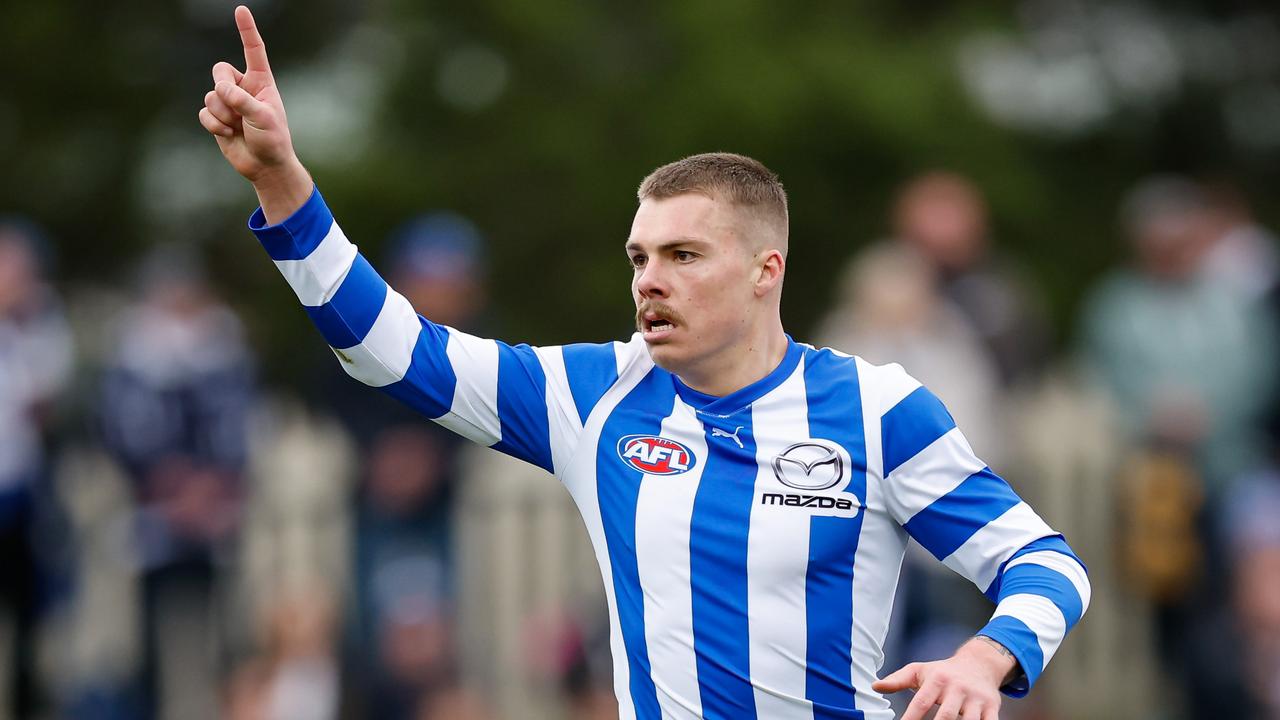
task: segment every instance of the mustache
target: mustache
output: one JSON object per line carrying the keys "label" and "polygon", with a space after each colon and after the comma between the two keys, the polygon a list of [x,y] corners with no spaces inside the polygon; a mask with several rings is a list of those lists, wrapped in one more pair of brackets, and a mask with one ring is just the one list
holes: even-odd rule
{"label": "mustache", "polygon": [[683,319],[678,311],[665,303],[658,301],[647,301],[638,306],[635,316],[635,322],[637,329],[643,331],[644,315],[651,312],[668,321],[676,325],[683,325]]}

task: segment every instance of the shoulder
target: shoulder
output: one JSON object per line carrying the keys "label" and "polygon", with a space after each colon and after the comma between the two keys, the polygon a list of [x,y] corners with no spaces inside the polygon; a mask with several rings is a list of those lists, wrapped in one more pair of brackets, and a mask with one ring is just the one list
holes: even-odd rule
{"label": "shoulder", "polygon": [[627,341],[615,341],[589,347],[608,348],[607,353],[614,361],[617,374],[620,377],[634,370],[646,371],[654,365],[641,335],[635,332]]}
{"label": "shoulder", "polygon": [[564,370],[571,381],[587,381],[610,384],[632,371],[645,370],[653,365],[642,339],[637,332],[629,341],[617,341],[598,343],[577,343],[554,347],[543,348],[543,352],[558,356],[563,362]]}
{"label": "shoulder", "polygon": [[851,374],[856,375],[861,392],[872,400],[871,407],[878,407],[882,414],[896,405],[902,400],[923,387],[921,383],[913,377],[898,363],[874,364],[857,355],[851,355],[829,348],[819,348],[805,344],[806,372],[833,375]]}

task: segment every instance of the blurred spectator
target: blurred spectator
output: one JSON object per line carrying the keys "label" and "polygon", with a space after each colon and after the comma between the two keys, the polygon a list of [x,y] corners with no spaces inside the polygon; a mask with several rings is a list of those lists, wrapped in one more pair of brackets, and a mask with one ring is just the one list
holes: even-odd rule
{"label": "blurred spectator", "polygon": [[966,315],[997,364],[1001,384],[1007,387],[1041,371],[1049,356],[1049,334],[1040,300],[1023,280],[1024,272],[990,247],[987,203],[977,188],[964,176],[936,170],[914,178],[899,191],[893,214],[894,238],[919,252],[936,269],[940,292]]}
{"label": "blurred spectator", "polygon": [[[324,386],[336,391],[323,400],[347,424],[361,446],[363,478],[355,499],[354,542],[355,604],[348,664],[357,694],[351,702],[369,717],[413,719],[479,712],[460,686],[456,633],[453,546],[454,478],[461,439],[403,405],[344,377]],[[406,297],[418,312],[436,322],[471,331],[485,300],[481,235],[469,221],[450,213],[434,213],[414,219],[392,234],[388,261],[383,268],[392,287]],[[341,374],[337,362],[329,362],[327,373]]]}
{"label": "blurred spectator", "polygon": [[1157,446],[1128,452],[1126,464],[1121,468],[1120,506],[1124,518],[1119,539],[1125,565],[1127,586],[1139,590],[1139,595],[1162,605],[1178,605],[1194,588],[1204,564],[1206,547],[1202,541],[1201,513],[1204,505],[1204,491],[1200,476],[1182,448]]}
{"label": "blurred spectator", "polygon": [[1120,474],[1120,525],[1125,528],[1126,583],[1154,606],[1159,654],[1170,683],[1194,696],[1199,680],[1192,677],[1203,649],[1196,647],[1197,628],[1213,623],[1220,612],[1219,590],[1228,580],[1226,557],[1213,529],[1218,507],[1232,492],[1231,482],[1264,461],[1266,447],[1259,425],[1261,411],[1274,378],[1275,350],[1272,328],[1262,320],[1257,302],[1206,272],[1205,260],[1216,239],[1209,203],[1201,187],[1180,177],[1157,177],[1144,181],[1129,195],[1122,208],[1122,221],[1134,249],[1135,267],[1112,272],[1089,297],[1084,325],[1087,359],[1111,397],[1131,449],[1127,472]]}
{"label": "blurred spectator", "polygon": [[[1209,186],[1206,207],[1209,241],[1202,269],[1205,278],[1239,294],[1246,302],[1251,303],[1271,329],[1273,338],[1280,338],[1280,242],[1274,234],[1259,224],[1243,194],[1232,183],[1219,181]],[[1280,382],[1274,382],[1264,411],[1263,430],[1271,447],[1280,449]]]}
{"label": "blurred spectator", "polygon": [[37,708],[35,673],[35,629],[40,600],[41,575],[49,548],[36,540],[39,508],[49,501],[44,439],[52,402],[68,383],[72,360],[71,336],[59,301],[45,281],[38,251],[39,234],[32,227],[18,222],[0,222],[0,439],[0,566],[3,570],[0,597],[12,637],[12,652],[0,666],[12,668],[8,692],[13,717],[30,717]]}
{"label": "blurred spectator", "polygon": [[607,617],[592,617],[604,614],[600,608],[594,613],[588,611],[579,613],[571,643],[566,644],[565,667],[561,669],[562,690],[569,703],[572,720],[610,720],[618,716],[618,708],[611,681],[612,677]]}
{"label": "blurred spectator", "polygon": [[460,329],[471,329],[485,303],[484,242],[477,228],[465,218],[449,212],[437,212],[418,217],[405,224],[392,235],[388,270],[390,284],[406,297],[418,313],[437,323]]}
{"label": "blurred spectator", "polygon": [[142,576],[144,643],[140,695],[148,716],[210,716],[216,709],[215,657],[220,638],[215,618],[219,576],[239,524],[242,479],[248,447],[247,420],[254,395],[252,365],[238,318],[213,294],[194,255],[168,247],[149,256],[141,270],[141,300],[124,314],[117,332],[119,350],[105,369],[100,410],[105,442],[132,480],[136,494],[135,549]]}
{"label": "blurred spectator", "polygon": [[1167,177],[1145,181],[1128,197],[1123,210],[1124,226],[1134,247],[1135,267],[1113,272],[1095,289],[1088,300],[1084,328],[1087,356],[1115,401],[1123,422],[1134,439],[1188,449],[1210,492],[1258,463],[1263,455],[1262,437],[1257,425],[1262,405],[1274,380],[1276,355],[1272,328],[1261,318],[1256,307],[1219,283],[1206,278],[1204,261],[1213,239],[1205,197],[1199,187],[1184,179]]}
{"label": "blurred spectator", "polygon": [[838,301],[821,323],[816,337],[819,344],[859,356],[875,364],[897,362],[943,400],[979,456],[994,467],[1001,467],[1005,449],[999,423],[1000,386],[996,364],[966,316],[941,292],[934,268],[915,251],[895,244],[878,244],[856,257],[843,273]]}
{"label": "blurred spectator", "polygon": [[340,645],[342,610],[352,592],[350,572],[351,510],[349,501],[354,470],[354,449],[346,431],[334,419],[308,413],[300,402],[274,397],[258,407],[254,417],[248,494],[240,552],[239,584],[242,615],[251,621],[235,628],[249,631],[236,648],[239,661],[228,686],[228,714],[233,720],[262,719],[331,720],[339,715],[341,699]]}
{"label": "blurred spectator", "polygon": [[1247,478],[1234,488],[1224,508],[1220,524],[1225,530],[1224,544],[1229,550],[1231,580],[1226,601],[1215,615],[1193,628],[1192,649],[1188,656],[1192,716],[1273,720],[1280,717],[1280,523],[1280,473],[1273,470]]}
{"label": "blurred spectator", "polygon": [[593,548],[572,498],[555,478],[540,468],[474,445],[463,452],[458,496],[459,628],[463,640],[465,681],[480,691],[499,717],[541,720],[616,718],[607,604]]}
{"label": "blurred spectator", "polygon": [[290,597],[281,598],[261,619],[261,635],[267,639],[262,655],[239,668],[232,680],[227,705],[227,715],[230,720],[333,720],[338,717],[340,683],[333,645],[335,618],[329,594],[301,589]]}
{"label": "blurred spectator", "polygon": [[1245,198],[1231,184],[1219,183],[1209,187],[1205,200],[1205,218],[1208,244],[1202,264],[1202,273],[1209,279],[1241,293],[1248,300],[1260,300],[1276,290],[1280,279],[1280,252],[1275,235],[1257,223]]}
{"label": "blurred spectator", "polygon": [[356,634],[353,661],[367,715],[382,718],[411,718],[423,694],[449,681],[455,671],[452,625],[452,585],[449,537],[451,508],[444,481],[450,468],[437,435],[422,426],[406,425],[382,431],[369,451],[367,475],[358,500],[355,526]]}

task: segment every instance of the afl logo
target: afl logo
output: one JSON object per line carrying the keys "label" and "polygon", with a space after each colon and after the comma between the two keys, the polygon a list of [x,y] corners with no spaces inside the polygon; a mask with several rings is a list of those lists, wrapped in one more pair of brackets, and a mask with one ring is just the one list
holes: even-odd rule
{"label": "afl logo", "polygon": [[683,444],[659,436],[641,435],[628,435],[620,439],[617,448],[618,455],[625,462],[634,468],[648,474],[659,475],[673,475],[683,473],[693,468],[697,461],[692,452]]}
{"label": "afl logo", "polygon": [[825,490],[839,484],[844,477],[846,461],[837,447],[814,441],[794,443],[774,458],[772,464],[775,475],[780,482],[790,487],[807,491]]}

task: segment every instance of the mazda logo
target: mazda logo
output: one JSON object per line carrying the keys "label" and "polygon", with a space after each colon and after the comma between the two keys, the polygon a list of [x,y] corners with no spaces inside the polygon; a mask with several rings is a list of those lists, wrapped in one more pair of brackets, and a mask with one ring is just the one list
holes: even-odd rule
{"label": "mazda logo", "polygon": [[791,445],[773,459],[772,467],[778,480],[785,485],[801,490],[811,491],[827,489],[839,483],[844,473],[844,463],[840,455],[834,447],[816,442],[801,442]]}

